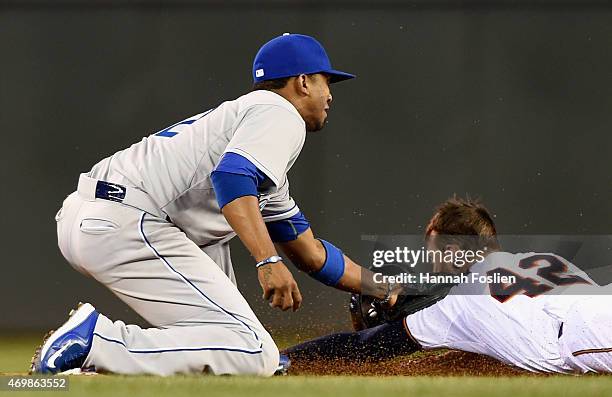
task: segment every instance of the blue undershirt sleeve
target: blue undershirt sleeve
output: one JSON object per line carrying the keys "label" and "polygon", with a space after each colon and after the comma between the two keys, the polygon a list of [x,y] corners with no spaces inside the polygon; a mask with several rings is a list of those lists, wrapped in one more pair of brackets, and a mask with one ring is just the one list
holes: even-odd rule
{"label": "blue undershirt sleeve", "polygon": [[287,219],[269,222],[266,223],[268,231],[273,242],[281,243],[296,240],[298,236],[309,228],[310,224],[302,212],[298,212],[298,213]]}
{"label": "blue undershirt sleeve", "polygon": [[248,176],[219,171],[215,171],[211,176],[219,208],[222,209],[227,204],[240,197],[251,195],[257,197],[258,193],[256,184],[252,178]]}
{"label": "blue undershirt sleeve", "polygon": [[211,174],[211,179],[216,196],[219,208],[223,208],[228,203],[240,197],[251,195],[257,197],[259,188],[266,183],[268,178],[252,163],[244,157],[234,153],[229,152],[224,154],[216,168]]}

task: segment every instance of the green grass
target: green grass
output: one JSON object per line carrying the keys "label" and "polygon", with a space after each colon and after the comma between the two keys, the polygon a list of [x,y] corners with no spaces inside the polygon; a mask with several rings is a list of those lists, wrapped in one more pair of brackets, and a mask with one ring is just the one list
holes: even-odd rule
{"label": "green grass", "polygon": [[35,333],[17,334],[4,335],[0,333],[0,373],[22,373],[28,370],[30,361],[35,349],[40,343],[44,336],[44,332],[39,334]]}
{"label": "green grass", "polygon": [[[63,396],[130,396],[143,395],[180,397],[185,396],[219,396],[280,397],[325,396],[342,397],[371,396],[380,397],[395,396],[418,397],[513,397],[526,396],[549,397],[607,397],[612,396],[612,377],[602,376],[586,376],[582,377],[566,376],[498,378],[447,377],[315,377],[293,376],[266,379],[247,377],[177,376],[165,378],[141,376],[130,377],[110,375],[71,377],[69,381],[70,391],[64,392],[0,392],[0,395],[23,396],[42,396],[46,395]],[[17,336],[0,336],[0,373],[26,372],[33,349],[43,335],[21,335]]]}

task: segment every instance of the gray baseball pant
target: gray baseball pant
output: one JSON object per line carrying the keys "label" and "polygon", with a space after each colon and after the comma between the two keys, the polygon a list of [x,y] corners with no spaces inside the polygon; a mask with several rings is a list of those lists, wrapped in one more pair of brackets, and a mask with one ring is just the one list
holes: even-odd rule
{"label": "gray baseball pant", "polygon": [[269,376],[273,374],[279,362],[279,352],[272,338],[259,321],[236,286],[227,245],[205,249],[222,264],[218,264],[173,224],[135,208],[118,203],[94,198],[87,194],[75,192],[66,199],[57,217],[58,242],[62,254],[75,269],[103,284],[154,327],[145,329],[119,321],[112,321],[101,313],[95,327],[92,347],[84,366],[95,366],[97,370],[123,374],[143,374],[166,375],[185,373],[242,374]]}

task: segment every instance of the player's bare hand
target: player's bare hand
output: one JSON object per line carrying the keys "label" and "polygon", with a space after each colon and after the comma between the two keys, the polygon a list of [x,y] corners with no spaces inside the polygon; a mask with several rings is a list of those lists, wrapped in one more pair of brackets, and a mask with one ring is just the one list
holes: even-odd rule
{"label": "player's bare hand", "polygon": [[388,308],[390,308],[394,306],[397,301],[399,294],[402,291],[399,289],[397,290],[392,292],[388,302],[385,306]]}
{"label": "player's bare hand", "polygon": [[393,284],[395,285],[390,285],[386,288],[388,288],[388,300],[384,303],[382,305],[383,308],[388,309],[392,308],[396,303],[398,299],[398,297],[401,293],[403,290],[401,284]]}
{"label": "player's bare hand", "polygon": [[282,262],[278,262],[265,265],[258,268],[258,278],[263,290],[263,299],[270,301],[270,307],[277,307],[284,311],[291,309],[295,312],[301,305],[302,297],[298,287],[291,273]]}

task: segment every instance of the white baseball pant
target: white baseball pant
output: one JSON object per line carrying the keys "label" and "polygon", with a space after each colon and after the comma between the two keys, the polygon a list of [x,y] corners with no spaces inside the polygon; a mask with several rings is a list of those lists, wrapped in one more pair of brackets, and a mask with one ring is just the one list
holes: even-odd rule
{"label": "white baseball pant", "polygon": [[95,366],[97,370],[123,374],[144,374],[167,375],[182,373],[243,374],[269,376],[273,374],[279,362],[279,352],[272,338],[259,321],[236,286],[227,247],[205,249],[224,263],[225,271],[179,229],[171,223],[130,206],[94,198],[89,194],[75,192],[66,199],[57,217],[58,242],[61,252],[75,269],[99,281],[126,303],[154,327],[145,329],[100,315],[94,331],[93,345],[84,366]]}
{"label": "white baseball pant", "polygon": [[578,300],[570,307],[563,325],[563,331],[560,341],[562,350],[567,359],[569,365],[576,371],[582,373],[592,372],[599,373],[612,373],[612,295],[593,295]]}

